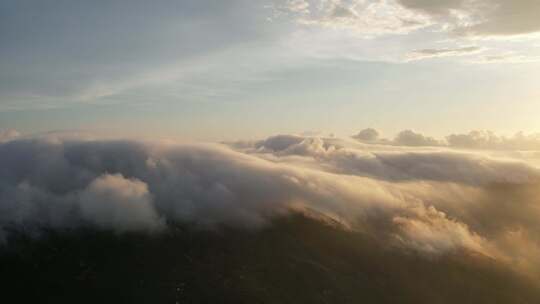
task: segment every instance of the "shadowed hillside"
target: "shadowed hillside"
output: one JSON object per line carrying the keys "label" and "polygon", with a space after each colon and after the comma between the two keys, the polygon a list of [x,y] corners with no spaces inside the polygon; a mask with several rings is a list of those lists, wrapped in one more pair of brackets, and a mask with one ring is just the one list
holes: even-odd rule
{"label": "shadowed hillside", "polygon": [[348,232],[302,216],[277,219],[270,227],[257,231],[226,229],[215,232],[194,231],[180,227],[158,236],[125,235],[121,236],[103,232],[83,231],[60,233],[50,232],[38,240],[29,239],[20,234],[15,235],[2,250],[0,262],[1,282],[4,298],[18,299],[18,303],[34,300],[44,303],[540,303],[540,291],[523,279],[505,270],[487,258],[461,253],[429,258],[401,250],[384,248],[375,240],[356,233]]}

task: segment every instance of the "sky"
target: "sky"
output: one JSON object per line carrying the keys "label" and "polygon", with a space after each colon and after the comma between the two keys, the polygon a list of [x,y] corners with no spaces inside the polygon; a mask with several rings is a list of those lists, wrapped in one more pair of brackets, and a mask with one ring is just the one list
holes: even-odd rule
{"label": "sky", "polygon": [[508,136],[520,131],[530,134],[540,132],[540,91],[538,84],[540,73],[540,2],[533,0],[248,0],[213,1],[209,0],[103,1],[58,0],[54,1],[0,0],[0,129],[13,129],[25,134],[64,130],[82,130],[122,136],[161,137],[208,141],[261,138],[273,134],[319,132],[350,136],[367,127],[375,127],[387,137],[409,128],[436,137],[473,130],[490,130]]}

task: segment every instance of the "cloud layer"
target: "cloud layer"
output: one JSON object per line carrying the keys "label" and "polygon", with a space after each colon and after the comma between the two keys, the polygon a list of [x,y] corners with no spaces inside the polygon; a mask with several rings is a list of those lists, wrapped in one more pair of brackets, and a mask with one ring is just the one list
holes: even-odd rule
{"label": "cloud layer", "polygon": [[378,131],[372,128],[368,128],[351,137],[361,142],[376,144],[380,144],[400,146],[420,146],[445,147],[469,149],[498,150],[529,150],[533,151],[540,150],[540,134],[526,134],[519,132],[510,137],[498,135],[492,131],[476,130],[465,133],[448,135],[443,139],[436,139],[411,130],[404,130],[398,133],[393,140],[380,137]]}
{"label": "cloud layer", "polygon": [[[36,235],[43,229],[65,229],[88,227],[120,233],[136,231],[154,233],[167,229],[167,222],[190,223],[199,227],[215,227],[223,225],[246,227],[262,227],[273,217],[295,212],[316,212],[341,223],[344,228],[370,234],[394,246],[416,250],[429,254],[437,254],[454,250],[465,250],[489,256],[522,270],[540,264],[539,231],[538,185],[540,180],[540,170],[524,162],[496,159],[483,154],[431,149],[425,150],[396,146],[366,145],[336,138],[328,138],[281,135],[256,142],[226,145],[210,144],[179,144],[167,142],[107,141],[48,138],[15,140],[0,144],[0,230],[0,236],[6,241],[13,229]],[[368,131],[360,133],[367,139],[374,140],[375,132]],[[514,242],[518,242],[521,250],[515,249]]]}

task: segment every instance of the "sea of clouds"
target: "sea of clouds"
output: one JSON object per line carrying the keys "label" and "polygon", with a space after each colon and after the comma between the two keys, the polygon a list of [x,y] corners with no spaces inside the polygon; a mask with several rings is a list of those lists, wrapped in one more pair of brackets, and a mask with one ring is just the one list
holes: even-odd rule
{"label": "sea of clouds", "polygon": [[121,234],[126,232],[159,233],[166,230],[170,224],[179,222],[212,229],[225,225],[257,229],[271,224],[273,218],[295,212],[316,213],[340,223],[343,228],[369,234],[396,248],[418,251],[432,256],[457,250],[480,254],[507,264],[527,274],[539,275],[534,269],[540,269],[540,171],[534,164],[533,158],[519,151],[458,149],[449,145],[407,145],[395,140],[380,140],[368,131],[350,138],[290,135],[280,135],[257,141],[208,144],[189,144],[166,141],[118,140],[93,139],[82,136],[45,136],[23,137],[13,131],[4,131],[0,146],[0,243],[9,244],[10,231],[21,231],[37,236],[45,229],[95,228]]}

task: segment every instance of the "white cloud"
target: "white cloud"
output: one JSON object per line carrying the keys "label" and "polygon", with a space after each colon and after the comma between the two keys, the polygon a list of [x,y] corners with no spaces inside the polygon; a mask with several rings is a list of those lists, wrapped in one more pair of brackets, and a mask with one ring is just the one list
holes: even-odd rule
{"label": "white cloud", "polygon": [[166,223],[177,222],[199,226],[231,225],[245,227],[258,227],[270,223],[272,218],[301,210],[311,210],[337,220],[357,233],[367,233],[381,240],[430,254],[437,254],[455,250],[469,250],[506,261],[525,258],[509,249],[506,234],[519,226],[523,231],[522,242],[532,245],[540,240],[534,232],[539,230],[540,209],[536,208],[535,199],[539,194],[540,170],[523,162],[495,159],[482,154],[464,151],[457,153],[441,147],[424,148],[392,146],[392,152],[382,145],[365,145],[335,138],[282,135],[255,142],[232,146],[237,150],[221,145],[179,144],[168,142],[140,142],[128,140],[121,141],[20,139],[0,144],[0,236],[5,239],[14,228],[37,233],[43,228],[54,229],[92,227],[119,232],[132,231],[155,231],[166,228]]}
{"label": "white cloud", "polygon": [[429,19],[422,15],[406,9],[399,5],[393,0],[373,1],[344,0],[326,1],[299,1],[293,0],[281,5],[277,5],[278,10],[292,16],[299,24],[328,28],[350,30],[366,36],[376,36],[384,34],[404,34],[430,25]]}
{"label": "white cloud", "polygon": [[[512,50],[512,46],[516,44],[516,39],[526,37],[532,41],[537,41],[540,27],[536,12],[540,9],[538,2],[529,0],[510,1],[498,0],[453,0],[435,1],[413,0],[332,0],[313,0],[285,2],[276,0],[276,9],[282,16],[286,16],[308,30],[294,30],[292,35],[298,40],[298,36],[307,35],[312,48],[333,52],[334,56],[360,60],[378,60],[394,62],[411,61],[429,58],[452,57],[474,55],[489,49],[502,53]],[[506,63],[537,62],[535,53],[521,55],[505,61]],[[495,63],[501,61],[491,56],[476,58],[463,62]],[[366,49],[378,48],[373,54],[366,55]],[[451,41],[452,45],[440,47],[442,41]],[[489,42],[495,39],[501,42],[504,38],[504,43],[494,44]],[[408,51],[407,47],[415,49],[412,53]],[[310,46],[299,45],[300,49]],[[299,10],[299,3],[304,3]],[[470,46],[472,40],[475,45]]]}
{"label": "white cloud", "polygon": [[374,142],[378,140],[379,138],[379,132],[376,130],[372,128],[368,128],[363,130],[362,130],[357,134],[353,136],[352,137],[360,141],[370,142]]}
{"label": "white cloud", "polygon": [[480,53],[485,50],[481,47],[473,46],[468,46],[466,47],[451,48],[431,49],[422,49],[416,50],[407,55],[406,58],[408,60],[419,60],[431,58],[449,57],[462,56],[466,56]]}
{"label": "white cloud", "polygon": [[410,245],[417,247],[426,252],[436,252],[446,251],[453,248],[460,247],[468,248],[480,252],[484,251],[482,247],[487,246],[485,239],[471,231],[468,226],[448,218],[445,213],[441,212],[431,206],[427,208],[422,207],[413,209],[413,214],[415,213],[421,218],[397,216],[393,220],[404,234],[397,236]]}
{"label": "white cloud", "polygon": [[409,146],[438,146],[442,144],[439,141],[431,137],[428,137],[410,130],[404,130],[399,133],[394,140],[394,143],[398,145]]}
{"label": "white cloud", "polygon": [[112,229],[119,232],[136,231],[153,231],[158,230],[164,227],[164,223],[159,218],[153,206],[152,197],[149,192],[146,184],[136,179],[125,179],[122,175],[118,174],[112,175],[106,174],[94,179],[81,194],[81,201],[80,205],[82,218],[91,222],[104,229]]}
{"label": "white cloud", "polygon": [[[400,146],[409,146],[442,147],[472,149],[495,150],[504,150],[513,151],[522,150],[529,151],[540,150],[540,134],[526,134],[519,132],[510,137],[497,135],[493,132],[484,130],[474,130],[465,134],[452,134],[442,139],[437,139],[409,130],[404,130],[397,134],[393,140],[386,139],[378,137],[371,139],[364,138],[364,136],[354,135],[352,137],[360,142],[367,143]],[[360,131],[359,134],[376,132],[378,134],[376,130],[370,128]]]}
{"label": "white cloud", "polygon": [[393,140],[386,139],[379,136],[379,132],[371,127],[366,129],[362,130],[357,134],[351,137],[361,142],[375,144],[379,144],[401,146],[410,146],[414,147],[429,146],[433,146],[433,147],[446,145],[444,142],[411,130],[404,130],[398,133]]}
{"label": "white cloud", "polygon": [[339,28],[347,28],[370,34],[406,33],[433,25],[444,31],[450,31],[459,35],[478,36],[516,35],[540,32],[540,22],[537,17],[537,12],[540,8],[540,4],[534,0],[518,0],[514,1],[498,0],[444,0],[440,1],[418,0],[335,0],[331,1],[323,0],[290,0],[276,6],[281,12],[287,12],[295,16],[300,23]]}
{"label": "white cloud", "polygon": [[515,0],[511,1],[503,0],[449,0],[437,1],[415,0],[398,0],[402,5],[410,9],[425,13],[442,23],[445,23],[447,28],[460,35],[471,36],[508,36],[535,33],[540,31],[540,20],[536,14],[540,9],[540,2],[533,0]]}
{"label": "white cloud", "polygon": [[[439,145],[438,141],[411,131],[403,131],[393,141],[383,140],[367,142],[379,144],[372,150],[357,148],[339,140],[314,137],[289,136],[295,140],[285,141],[281,140],[287,135],[276,136],[254,143],[252,148],[235,146],[249,153],[264,154],[270,153],[280,158],[289,157],[298,162],[297,156],[313,158],[314,162],[310,164],[305,161],[301,165],[307,165],[330,172],[368,177],[388,181],[431,181],[456,183],[476,186],[494,183],[526,183],[540,180],[540,172],[520,161],[498,160],[492,159],[485,155],[444,150],[435,150],[434,145]],[[387,144],[397,148],[406,147],[406,150],[386,151],[381,144]],[[429,145],[431,150],[421,151],[416,148],[423,145]]]}
{"label": "white cloud", "polygon": [[509,137],[500,136],[490,131],[477,131],[472,131],[466,134],[452,134],[446,137],[449,146],[462,148],[477,149],[492,149],[515,150],[540,150],[540,134],[534,134],[526,135],[521,132],[517,133],[513,136]]}

